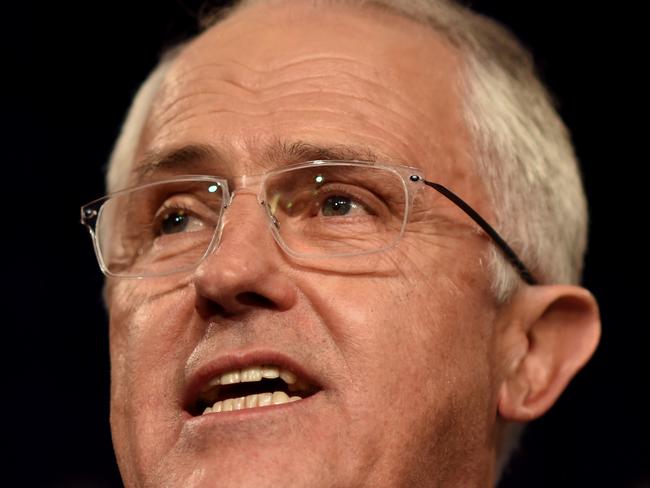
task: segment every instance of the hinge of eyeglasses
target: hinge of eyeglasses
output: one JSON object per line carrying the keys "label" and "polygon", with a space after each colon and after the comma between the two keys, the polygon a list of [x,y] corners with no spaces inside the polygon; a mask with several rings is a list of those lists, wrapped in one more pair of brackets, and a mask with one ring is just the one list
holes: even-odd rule
{"label": "hinge of eyeglasses", "polygon": [[97,217],[98,213],[96,209],[85,209],[84,212],[83,217],[81,221],[82,224],[85,224],[87,220],[89,220]]}

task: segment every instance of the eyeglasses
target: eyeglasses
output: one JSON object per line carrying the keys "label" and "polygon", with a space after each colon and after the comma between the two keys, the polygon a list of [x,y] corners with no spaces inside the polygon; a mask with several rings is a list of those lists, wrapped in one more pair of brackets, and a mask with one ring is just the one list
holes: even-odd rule
{"label": "eyeglasses", "polygon": [[371,256],[395,246],[404,233],[417,191],[424,186],[431,187],[456,205],[479,225],[501,250],[527,284],[536,284],[535,279],[512,249],[480,215],[459,197],[442,185],[426,180],[416,168],[356,161],[311,161],[276,169],[261,175],[238,177],[238,188],[231,193],[227,179],[201,175],[182,176],[144,184],[108,195],[81,207],[81,222],[89,228],[100,269],[108,276],[135,278],[162,276],[193,270],[218,244],[222,230],[223,214],[241,188],[259,186],[257,200],[264,208],[274,240],[287,254],[297,259],[326,263],[330,266],[346,267],[350,265],[349,257]]}

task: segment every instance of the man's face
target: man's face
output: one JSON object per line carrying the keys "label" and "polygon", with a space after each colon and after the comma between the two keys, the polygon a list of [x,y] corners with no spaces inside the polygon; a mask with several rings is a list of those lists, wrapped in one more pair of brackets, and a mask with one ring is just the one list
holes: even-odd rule
{"label": "man's face", "polygon": [[[226,211],[221,244],[195,271],[166,278],[109,281],[112,378],[111,422],[118,461],[128,486],[220,486],[381,487],[472,484],[490,477],[496,404],[496,368],[493,326],[497,314],[482,261],[487,245],[462,214],[432,190],[423,189],[416,198],[411,221],[399,245],[381,254],[375,268],[357,272],[352,257],[349,270],[325,271],[290,258],[276,244],[254,193],[239,193]],[[295,161],[297,146],[300,154],[369,149],[385,161],[420,167],[427,178],[448,185],[490,219],[484,192],[471,167],[469,138],[462,119],[458,57],[427,28],[385,12],[337,7],[320,8],[289,2],[271,7],[258,5],[239,12],[193,41],[175,61],[153,105],[138,150],[138,160],[191,144],[213,145],[220,157],[179,168],[177,174],[198,173],[227,177],[257,173]],[[196,411],[200,390],[222,373],[266,364],[292,371],[317,393],[294,403],[202,415]]]}

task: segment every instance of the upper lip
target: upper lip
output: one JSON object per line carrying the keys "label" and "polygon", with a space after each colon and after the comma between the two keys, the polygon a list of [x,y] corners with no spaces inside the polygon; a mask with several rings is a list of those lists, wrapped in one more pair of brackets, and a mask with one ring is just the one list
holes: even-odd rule
{"label": "upper lip", "polygon": [[293,372],[300,379],[320,390],[322,387],[321,383],[312,372],[307,369],[297,361],[281,352],[269,350],[256,350],[258,351],[235,352],[221,355],[199,367],[195,372],[189,375],[183,403],[185,410],[191,410],[198,398],[200,393],[211,379],[218,375],[231,371],[257,365],[275,365]]}

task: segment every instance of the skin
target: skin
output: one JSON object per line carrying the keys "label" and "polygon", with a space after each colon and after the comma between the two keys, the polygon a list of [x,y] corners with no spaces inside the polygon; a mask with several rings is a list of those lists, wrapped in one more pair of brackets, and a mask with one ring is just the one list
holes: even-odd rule
{"label": "skin", "polygon": [[[112,376],[111,423],[117,459],[127,487],[312,487],[492,486],[494,466],[505,421],[527,421],[544,413],[591,354],[599,338],[597,304],[586,290],[570,286],[522,286],[508,304],[499,307],[489,291],[489,275],[483,263],[490,243],[465,216],[438,195],[425,189],[418,195],[412,221],[398,247],[382,253],[371,270],[327,272],[290,260],[274,241],[253,191],[241,191],[226,212],[221,244],[194,272],[165,278],[134,280],[108,279]],[[384,160],[421,168],[426,176],[455,190],[489,220],[494,220],[484,189],[472,165],[469,136],[462,122],[461,64],[459,56],[426,27],[386,12],[340,6],[316,7],[300,2],[270,6],[262,4],[240,10],[190,43],[175,62],[155,100],[139,144],[137,161],[189,143],[218,147],[221,156],[195,172],[225,176],[256,174],[286,163],[277,143],[330,147],[340,145],[369,148]],[[324,389],[310,401],[254,415],[196,423],[184,413],[184,397],[195,373],[217,358],[262,350],[281,352],[309,371]]]}

